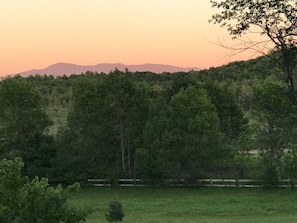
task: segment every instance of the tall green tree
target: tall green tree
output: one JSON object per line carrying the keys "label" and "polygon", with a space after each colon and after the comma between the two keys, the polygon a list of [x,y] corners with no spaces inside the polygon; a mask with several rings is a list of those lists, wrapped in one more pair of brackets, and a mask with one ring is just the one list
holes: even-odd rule
{"label": "tall green tree", "polygon": [[212,103],[206,91],[201,89],[197,89],[193,87],[188,87],[188,88],[179,92],[173,96],[169,104],[170,106],[170,120],[168,128],[164,136],[164,140],[166,140],[166,149],[170,154],[171,164],[175,166],[176,170],[177,176],[190,179],[194,179],[200,176],[206,168],[210,168],[212,165],[221,154],[221,137],[218,114],[215,107]]}
{"label": "tall green tree", "polygon": [[51,125],[52,122],[46,112],[43,102],[39,93],[33,85],[25,79],[20,77],[16,77],[12,78],[7,78],[2,81],[0,85],[0,131],[1,155],[5,157],[10,157],[21,156],[25,163],[25,170],[29,175],[33,176],[43,169],[42,175],[46,174],[46,168],[49,167],[49,159],[54,155],[54,151],[51,146],[53,141],[50,137],[46,135],[46,128]]}
{"label": "tall green tree", "polygon": [[246,49],[255,48],[258,50],[267,50],[268,41],[273,44],[274,48],[270,48],[270,50],[277,50],[280,57],[276,57],[275,60],[283,71],[284,75],[284,81],[287,87],[287,93],[289,98],[293,104],[297,104],[293,74],[293,68],[295,67],[296,36],[296,32],[297,8],[296,1],[280,0],[241,0],[243,1],[233,0],[217,1],[211,0],[212,7],[218,8],[222,11],[212,16],[211,22],[226,27],[233,39],[234,38],[238,38],[250,32],[257,32],[261,35],[266,37],[268,40],[263,40],[256,42],[250,42],[246,41],[244,46]]}
{"label": "tall green tree", "polygon": [[160,98],[151,103],[149,111],[149,115],[144,134],[145,142],[143,147],[137,151],[138,159],[138,163],[142,163],[142,170],[144,174],[152,179],[157,179],[162,180],[168,178],[184,178],[188,181],[194,181],[203,175],[205,171],[211,169],[213,165],[223,153],[221,136],[218,115],[215,107],[212,103],[205,90],[193,87],[189,87],[185,89],[181,89],[178,93],[173,96],[168,104]]}
{"label": "tall green tree", "polygon": [[[267,81],[262,83],[259,83],[253,87],[251,98],[251,109],[249,113],[249,116],[251,120],[250,125],[252,132],[251,138],[253,143],[253,147],[259,152],[262,165],[263,178],[267,180],[270,183],[277,184],[277,169],[280,163],[280,158],[288,151],[297,147],[291,145],[296,145],[296,135],[297,131],[296,120],[296,108],[286,96],[286,91],[284,90],[279,82]],[[291,153],[295,155],[295,152]]]}
{"label": "tall green tree", "polygon": [[107,106],[110,111],[107,118],[114,124],[117,137],[118,147],[120,148],[121,154],[122,169],[123,173],[131,178],[133,178],[135,174],[135,164],[134,166],[135,158],[135,150],[142,141],[142,133],[144,124],[146,120],[147,108],[147,93],[145,89],[131,80],[131,74],[129,71],[123,72],[117,70],[107,75],[107,76],[102,83],[101,87],[105,90]]}

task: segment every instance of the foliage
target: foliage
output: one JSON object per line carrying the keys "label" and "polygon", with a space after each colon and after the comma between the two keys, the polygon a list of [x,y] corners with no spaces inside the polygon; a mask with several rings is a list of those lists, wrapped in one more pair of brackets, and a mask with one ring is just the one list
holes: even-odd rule
{"label": "foliage", "polygon": [[24,165],[20,157],[13,160],[7,160],[5,159],[0,162],[0,191],[1,195],[0,202],[0,220],[4,223],[34,223],[38,222],[51,223],[79,223],[84,221],[87,216],[87,212],[76,208],[70,207],[67,202],[67,195],[70,190],[78,189],[79,185],[75,184],[64,190],[61,186],[53,187],[49,186],[47,178],[43,178],[40,180],[36,177],[30,182],[29,178],[22,175],[21,171]]}
{"label": "foliage", "polygon": [[108,213],[106,215],[106,219],[110,222],[116,222],[120,221],[121,222],[123,220],[124,214],[121,202],[117,200],[115,200],[110,202],[109,207]]}
{"label": "foliage", "polygon": [[50,119],[46,113],[41,96],[35,87],[25,79],[20,77],[16,77],[12,78],[7,78],[2,81],[0,85],[0,135],[1,157],[12,157],[21,156],[25,163],[25,171],[32,177],[39,174],[45,176],[44,168],[49,168],[48,160],[54,155],[54,149],[51,145],[53,141],[51,137],[45,134],[46,129],[51,123]]}

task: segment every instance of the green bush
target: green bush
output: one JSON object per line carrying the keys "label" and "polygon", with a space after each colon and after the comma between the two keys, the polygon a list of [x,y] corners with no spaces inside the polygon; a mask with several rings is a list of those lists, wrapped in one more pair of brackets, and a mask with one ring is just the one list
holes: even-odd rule
{"label": "green bush", "polygon": [[108,213],[106,215],[106,219],[110,222],[115,222],[122,221],[124,216],[124,214],[121,202],[117,201],[119,200],[115,200],[110,202]]}
{"label": "green bush", "polygon": [[0,223],[35,223],[39,222],[46,223],[79,223],[84,222],[89,212],[83,210],[77,209],[69,206],[67,202],[67,198],[70,191],[79,189],[79,184],[74,184],[64,189],[60,186],[52,187],[48,184],[48,179],[46,178],[39,179],[37,177],[30,181],[28,177],[23,176],[21,172],[24,164],[20,158],[17,158],[12,160],[3,159],[0,163]]}

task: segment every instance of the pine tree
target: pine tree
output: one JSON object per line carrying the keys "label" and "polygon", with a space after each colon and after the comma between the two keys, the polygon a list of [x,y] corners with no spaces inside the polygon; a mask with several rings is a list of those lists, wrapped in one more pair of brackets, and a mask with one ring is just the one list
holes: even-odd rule
{"label": "pine tree", "polygon": [[123,220],[124,214],[121,202],[117,200],[115,200],[110,202],[109,207],[108,213],[106,215],[106,219],[110,222],[116,222],[120,221],[121,222]]}

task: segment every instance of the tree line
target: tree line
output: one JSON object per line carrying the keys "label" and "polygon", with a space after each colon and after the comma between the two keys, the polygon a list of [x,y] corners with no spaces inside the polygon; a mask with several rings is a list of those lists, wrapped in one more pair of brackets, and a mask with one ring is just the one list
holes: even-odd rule
{"label": "tree line", "polygon": [[87,178],[103,178],[116,179],[124,177],[149,179],[158,184],[169,178],[184,178],[189,184],[199,178],[217,176],[221,177],[252,178],[260,178],[266,180],[267,184],[276,184],[279,178],[288,178],[295,179],[296,145],[295,139],[296,125],[296,106],[292,104],[286,95],[286,89],[278,77],[278,68],[270,68],[265,75],[258,68],[267,66],[270,62],[266,57],[244,62],[235,62],[225,66],[206,70],[175,73],[154,74],[149,72],[134,72],[114,70],[108,74],[88,72],[78,75],[57,77],[36,75],[25,78],[18,76],[3,79],[0,85],[0,146],[1,157],[11,159],[21,156],[25,164],[23,172],[29,176],[49,177],[52,182],[68,184],[76,181],[85,182]]}

